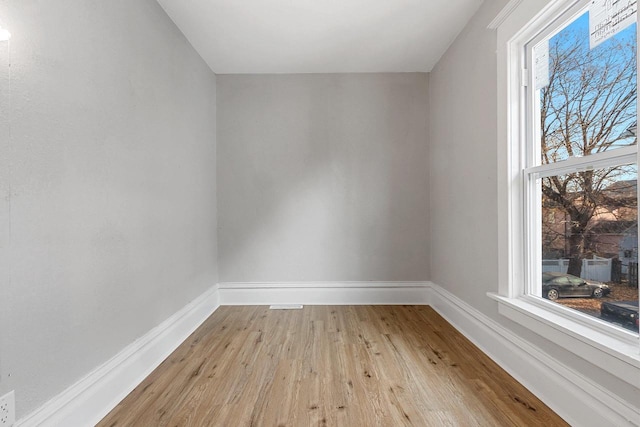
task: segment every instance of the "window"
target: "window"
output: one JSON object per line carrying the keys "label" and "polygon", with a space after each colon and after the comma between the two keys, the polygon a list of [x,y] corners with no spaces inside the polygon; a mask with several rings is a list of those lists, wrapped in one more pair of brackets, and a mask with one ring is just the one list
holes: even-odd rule
{"label": "window", "polygon": [[518,143],[524,146],[523,171],[525,266],[525,294],[541,297],[637,333],[637,326],[633,316],[601,315],[602,300],[613,303],[638,299],[637,277],[630,277],[629,264],[637,263],[637,259],[627,258],[624,271],[620,261],[629,244],[637,251],[638,234],[637,187],[637,139],[635,130],[637,113],[636,23],[632,23],[595,46],[590,31],[590,2],[581,2],[561,15],[523,46],[524,91],[522,97],[525,105],[521,119],[525,133]]}
{"label": "window", "polygon": [[637,103],[637,26],[633,18],[626,22],[621,12],[610,22],[603,21],[602,8],[636,4],[629,2],[606,2],[602,0],[586,0],[541,2],[522,0],[496,27],[498,31],[499,163],[500,229],[499,238],[500,274],[499,293],[490,295],[499,302],[499,312],[588,360],[612,356],[604,369],[622,378],[630,365],[640,370],[640,349],[637,324],[638,290],[638,196]]}

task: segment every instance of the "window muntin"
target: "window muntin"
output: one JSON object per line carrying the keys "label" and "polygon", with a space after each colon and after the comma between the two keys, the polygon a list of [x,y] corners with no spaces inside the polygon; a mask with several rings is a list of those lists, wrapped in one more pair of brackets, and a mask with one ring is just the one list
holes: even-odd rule
{"label": "window muntin", "polygon": [[[637,271],[638,238],[637,215],[637,156],[636,141],[637,95],[636,24],[632,25],[593,49],[589,45],[588,2],[582,1],[541,31],[525,45],[523,67],[526,71],[524,97],[524,225],[524,294],[549,298],[549,285],[543,283],[543,273],[553,271],[560,274],[573,274],[565,280],[576,283],[572,290],[569,283],[564,288],[565,298],[554,299],[565,306],[599,318],[601,301],[616,301],[621,294],[637,301],[637,274],[632,278],[632,270]],[[594,299],[594,283],[608,282],[610,294]],[[585,298],[587,288],[592,292],[590,298]],[[602,273],[609,267],[609,275]],[[618,324],[615,319],[604,319]]]}

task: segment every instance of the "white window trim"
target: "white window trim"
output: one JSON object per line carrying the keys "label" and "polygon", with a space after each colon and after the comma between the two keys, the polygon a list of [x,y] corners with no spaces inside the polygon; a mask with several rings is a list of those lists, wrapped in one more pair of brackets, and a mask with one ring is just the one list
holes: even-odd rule
{"label": "white window trim", "polygon": [[[521,141],[526,135],[521,119],[524,103],[521,66],[524,54],[523,45],[534,36],[543,23],[548,22],[575,5],[579,0],[512,0],[489,26],[497,29],[498,135],[498,258],[499,274],[498,293],[488,293],[490,297],[498,302],[499,314],[531,330],[570,352],[597,365],[602,369],[640,389],[640,340],[636,334],[610,325],[605,322],[547,301],[525,295],[523,287],[525,270],[524,245],[524,190],[522,169],[524,148],[510,141]],[[633,148],[637,162],[638,157],[637,150]],[[626,153],[633,158],[634,153]]]}

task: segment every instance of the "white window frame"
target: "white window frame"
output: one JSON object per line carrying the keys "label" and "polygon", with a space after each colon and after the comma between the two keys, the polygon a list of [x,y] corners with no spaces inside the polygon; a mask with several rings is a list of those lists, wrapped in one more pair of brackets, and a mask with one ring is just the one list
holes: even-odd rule
{"label": "white window frame", "polygon": [[[499,314],[524,326],[570,352],[591,362],[597,361],[599,367],[640,389],[640,340],[637,334],[622,329],[590,316],[528,294],[525,283],[533,283],[525,278],[531,275],[529,259],[536,259],[536,253],[527,253],[524,248],[528,247],[527,236],[538,231],[528,229],[527,205],[531,203],[525,188],[525,165],[527,144],[522,143],[528,135],[525,118],[527,85],[530,74],[524,72],[525,54],[524,46],[533,39],[550,23],[563,14],[580,10],[589,0],[512,0],[488,27],[497,30],[498,134],[498,224],[499,278],[498,293],[488,293],[490,297],[497,301]],[[609,151],[595,161],[587,157],[567,160],[563,165],[573,168],[579,166],[603,167],[612,162],[618,162],[622,156],[632,162],[638,163],[637,145]],[[549,171],[549,165],[531,167],[527,172],[544,173]]]}

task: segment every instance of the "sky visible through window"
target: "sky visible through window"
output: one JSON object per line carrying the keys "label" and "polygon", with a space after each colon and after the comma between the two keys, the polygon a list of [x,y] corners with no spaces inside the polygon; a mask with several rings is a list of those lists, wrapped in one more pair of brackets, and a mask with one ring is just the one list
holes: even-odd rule
{"label": "sky visible through window", "polygon": [[630,26],[593,49],[589,45],[589,12],[586,12],[548,40],[549,52],[549,84],[540,90],[542,139],[541,162],[545,164],[565,160],[573,156],[585,156],[635,143],[636,101],[636,23]]}

